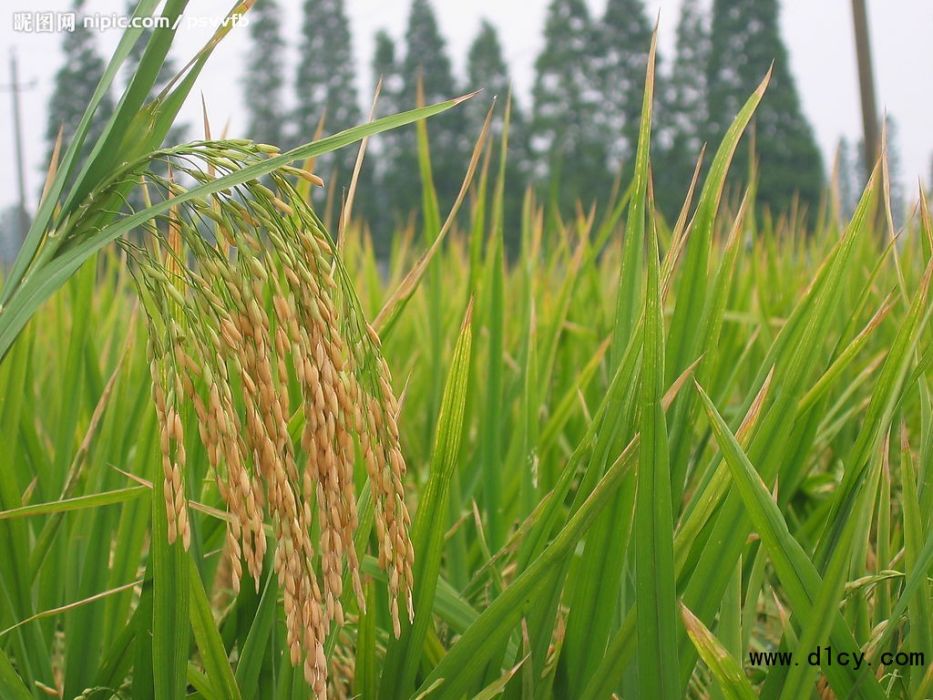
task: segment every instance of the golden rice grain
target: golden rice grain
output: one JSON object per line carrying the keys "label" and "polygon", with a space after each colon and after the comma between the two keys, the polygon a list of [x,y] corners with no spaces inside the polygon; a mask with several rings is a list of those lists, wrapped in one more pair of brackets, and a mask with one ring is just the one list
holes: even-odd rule
{"label": "golden rice grain", "polygon": [[[380,339],[363,317],[341,271],[333,245],[304,200],[279,175],[273,175],[271,188],[250,182],[253,199],[234,200],[229,193],[218,193],[208,204],[223,240],[212,246],[181,212],[172,219],[171,255],[141,262],[155,268],[162,259],[196,261],[196,269],[177,268],[148,277],[162,300],[162,320],[151,319],[152,335],[168,327],[168,337],[151,344],[153,393],[159,424],[169,541],[190,545],[190,527],[183,481],[186,459],[182,403],[189,404],[219,492],[230,513],[225,544],[233,590],[238,590],[244,565],[258,588],[266,551],[266,522],[270,521],[275,543],[272,564],[283,593],[288,651],[294,664],[302,664],[306,680],[320,698],[327,692],[327,662],[323,646],[332,624],[344,624],[344,581],[350,581],[359,609],[365,607],[359,560],[354,540],[359,521],[353,471],[359,453],[370,481],[379,561],[387,573],[390,611],[396,636],[400,633],[399,604],[404,596],[409,617],[413,614],[411,598],[413,552],[408,533],[411,524],[403,493],[405,465],[399,446],[396,402],[387,365],[379,354]],[[302,409],[305,423],[295,440],[288,431],[292,412]],[[228,170],[241,154],[229,150],[214,167]],[[317,185],[318,177],[296,169],[293,173]],[[321,537],[311,542],[315,524]]]}

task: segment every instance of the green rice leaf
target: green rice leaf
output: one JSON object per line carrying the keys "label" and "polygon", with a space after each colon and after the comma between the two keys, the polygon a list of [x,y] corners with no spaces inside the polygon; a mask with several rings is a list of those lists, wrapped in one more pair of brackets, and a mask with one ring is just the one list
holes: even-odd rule
{"label": "green rice leaf", "polygon": [[682,604],[680,604],[680,611],[686,630],[698,653],[712,673],[723,696],[728,700],[752,700],[757,696],[739,664],[705,625]]}
{"label": "green rice leaf", "polygon": [[189,607],[191,627],[201,656],[208,681],[218,697],[236,700],[241,697],[237,683],[227,657],[227,653],[217,628],[210,605],[193,558],[187,557],[189,564],[188,578],[189,582],[190,602]]}
{"label": "green rice leaf", "polygon": [[660,267],[657,235],[653,231],[649,248],[641,385],[641,437],[635,511],[635,595],[638,612],[636,619],[639,692],[643,697],[676,698],[681,695],[677,674],[670,671],[678,668],[673,541],[673,517],[671,509],[671,483],[668,440],[665,415],[662,406],[664,359],[664,334],[659,277]]}
{"label": "green rice leaf", "polygon": [[412,542],[415,551],[413,604],[415,616],[410,620],[402,620],[401,635],[389,644],[380,681],[380,698],[394,698],[409,694],[414,686],[416,672],[421,660],[422,648],[432,622],[432,612],[443,548],[443,536],[447,515],[451,480],[459,452],[463,429],[464,414],[472,340],[472,304],[466,313],[451,363],[437,424],[437,433],[432,458],[430,477],[424,491],[413,523]]}

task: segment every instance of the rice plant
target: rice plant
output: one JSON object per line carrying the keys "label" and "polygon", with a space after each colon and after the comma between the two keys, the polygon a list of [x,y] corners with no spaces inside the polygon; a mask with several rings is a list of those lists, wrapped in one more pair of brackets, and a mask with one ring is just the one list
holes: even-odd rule
{"label": "rice plant", "polygon": [[[933,397],[932,301],[933,225],[924,195],[904,231],[889,226],[887,165],[879,161],[851,221],[842,221],[830,192],[812,227],[803,215],[754,211],[755,164],[742,192],[729,186],[734,152],[768,86],[764,78],[692,184],[679,219],[669,223],[655,211],[650,157],[654,67],[649,61],[634,178],[605,211],[580,211],[564,221],[531,191],[525,198],[518,255],[506,254],[503,207],[509,117],[498,142],[480,133],[454,208],[443,222],[434,190],[425,118],[456,106],[459,99],[385,118],[289,151],[232,138],[160,147],[221,30],[155,102],[144,101],[173,36],[158,29],[100,142],[83,145],[94,103],[71,144],[55,159],[36,220],[15,265],[4,273],[0,329],[0,697],[419,698],[930,697],[933,693]],[[412,121],[418,128],[423,230],[400,228],[384,271],[359,220],[321,221],[309,201],[314,157]],[[107,87],[139,34],[128,29],[103,80]],[[164,13],[177,17],[186,3],[168,2]]]}

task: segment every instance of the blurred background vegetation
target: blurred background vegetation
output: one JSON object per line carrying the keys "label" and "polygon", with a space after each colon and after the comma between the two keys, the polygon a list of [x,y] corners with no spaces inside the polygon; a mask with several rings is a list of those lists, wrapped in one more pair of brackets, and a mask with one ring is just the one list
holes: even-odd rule
{"label": "blurred background vegetation", "polygon": [[[772,84],[739,151],[728,191],[736,196],[747,179],[750,142],[759,158],[757,200],[759,217],[801,209],[811,226],[830,178],[836,183],[842,214],[850,215],[867,178],[861,144],[840,137],[835,165],[825,164],[802,107],[779,26],[778,0],[684,0],[680,7],[673,54],[659,58],[652,164],[657,205],[670,222],[677,214],[703,143],[718,144],[733,115],[774,61]],[[608,0],[600,15],[584,0],[551,0],[529,100],[512,99],[509,169],[505,197],[506,245],[510,256],[516,254],[522,197],[530,185],[552,202],[550,215],[572,216],[575,206],[605,205],[618,183],[630,181],[652,21],[642,0]],[[317,133],[336,133],[366,119],[370,94],[360,94],[353,56],[353,32],[343,0],[304,0],[298,53],[289,53],[281,0],[262,0],[252,9],[248,28],[250,44],[241,85],[247,115],[245,136],[261,142],[293,146]],[[481,88],[483,97],[430,123],[433,174],[442,212],[452,203],[460,183],[462,167],[479,132],[489,99],[498,97],[494,134],[500,133],[505,103],[512,85],[504,42],[494,24],[483,21],[466,55],[464,75],[457,75],[430,0],[412,0],[403,37],[377,33],[368,78],[371,91],[382,80],[377,117],[415,107],[419,75],[424,80],[424,101],[428,104]],[[393,232],[410,224],[419,225],[420,191],[408,185],[418,169],[414,126],[374,138],[362,168],[360,187],[366,194],[354,211],[369,227],[379,259],[387,258]],[[62,34],[62,63],[47,110],[47,153],[63,125],[66,144],[104,68],[92,31],[78,23],[75,31]],[[318,203],[328,221],[339,208],[351,176],[356,153],[347,149],[320,160],[316,168],[329,184]],[[893,217],[900,226],[905,209],[893,119],[888,115]],[[201,134],[189,124],[175,127],[168,141],[175,143]],[[103,124],[113,107],[108,96],[96,117]],[[167,62],[159,89],[177,67]],[[15,217],[10,213],[3,231],[15,230]],[[75,11],[81,16],[84,0],[75,0]]]}

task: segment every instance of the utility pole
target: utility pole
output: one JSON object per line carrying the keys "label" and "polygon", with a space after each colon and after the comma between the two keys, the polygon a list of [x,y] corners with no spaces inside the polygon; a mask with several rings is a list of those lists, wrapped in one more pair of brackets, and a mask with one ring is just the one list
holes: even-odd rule
{"label": "utility pole", "polygon": [[20,244],[24,240],[29,227],[29,219],[26,207],[26,193],[24,160],[21,125],[20,104],[19,96],[22,91],[33,86],[35,81],[25,85],[19,82],[17,61],[15,51],[11,48],[10,55],[10,84],[3,87],[12,93],[13,127],[13,137],[15,148],[18,192],[18,210],[19,238]]}
{"label": "utility pole", "polygon": [[879,155],[879,123],[877,112],[874,79],[865,0],[852,0],[852,9],[861,103],[863,128],[864,160],[867,174],[871,172]]}

